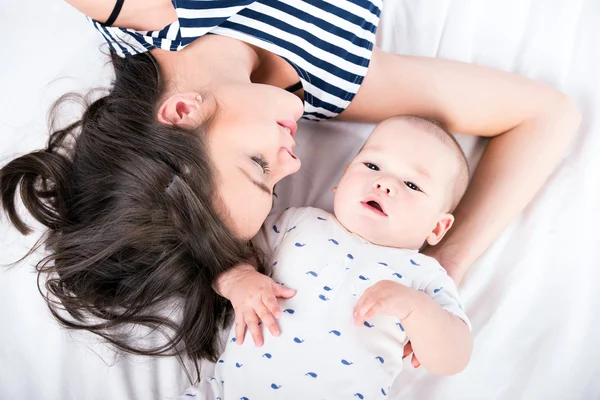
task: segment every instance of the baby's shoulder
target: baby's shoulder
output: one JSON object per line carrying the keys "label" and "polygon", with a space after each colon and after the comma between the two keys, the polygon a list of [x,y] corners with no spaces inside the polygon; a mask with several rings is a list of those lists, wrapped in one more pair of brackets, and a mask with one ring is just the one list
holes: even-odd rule
{"label": "baby's shoulder", "polygon": [[415,277],[438,277],[442,275],[447,275],[446,271],[435,258],[426,255],[418,252],[399,251],[397,256],[389,266],[399,272]]}
{"label": "baby's shoulder", "polygon": [[439,262],[434,258],[421,253],[415,253],[410,257],[413,262],[418,264],[426,270],[433,270],[441,272],[446,272]]}
{"label": "baby's shoulder", "polygon": [[296,212],[303,218],[314,218],[323,221],[332,219],[333,215],[326,211],[325,210],[313,207],[297,207]]}

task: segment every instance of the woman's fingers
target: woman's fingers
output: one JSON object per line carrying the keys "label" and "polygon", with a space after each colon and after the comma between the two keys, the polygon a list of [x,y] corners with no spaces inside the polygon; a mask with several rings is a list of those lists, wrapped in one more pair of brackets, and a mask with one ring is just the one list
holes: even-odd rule
{"label": "woman's fingers", "polygon": [[411,359],[411,364],[412,364],[414,368],[419,368],[421,364],[420,363],[418,359],[414,353]]}
{"label": "woman's fingers", "polygon": [[419,368],[421,364],[416,356],[413,352],[412,346],[410,342],[410,341],[404,346],[403,353],[403,359],[407,357],[412,353],[411,362],[411,363],[414,368]]}
{"label": "woman's fingers", "polygon": [[403,359],[407,357],[413,352],[412,347],[412,345],[410,341],[404,346],[403,353]]}

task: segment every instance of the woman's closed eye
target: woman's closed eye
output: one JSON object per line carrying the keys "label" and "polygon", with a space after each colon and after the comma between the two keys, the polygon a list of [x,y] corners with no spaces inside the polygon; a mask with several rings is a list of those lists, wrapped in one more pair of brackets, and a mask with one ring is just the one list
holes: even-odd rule
{"label": "woman's closed eye", "polygon": [[270,169],[268,161],[261,155],[257,156],[255,156],[251,157],[252,161],[256,163],[262,170],[263,173],[268,175],[270,171]]}

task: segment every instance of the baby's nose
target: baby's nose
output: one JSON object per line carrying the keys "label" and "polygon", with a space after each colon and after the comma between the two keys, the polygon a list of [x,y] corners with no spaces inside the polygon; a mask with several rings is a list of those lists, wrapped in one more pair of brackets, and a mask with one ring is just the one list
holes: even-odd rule
{"label": "baby's nose", "polygon": [[389,196],[393,197],[396,193],[396,189],[394,184],[388,180],[386,179],[380,179],[374,183],[374,188],[383,192]]}

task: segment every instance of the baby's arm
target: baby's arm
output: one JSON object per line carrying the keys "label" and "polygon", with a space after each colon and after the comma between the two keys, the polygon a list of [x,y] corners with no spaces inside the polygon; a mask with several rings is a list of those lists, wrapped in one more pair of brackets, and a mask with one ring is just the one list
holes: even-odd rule
{"label": "baby's arm", "polygon": [[412,304],[412,310],[401,322],[412,345],[413,350],[419,361],[430,372],[442,375],[451,375],[461,372],[467,365],[470,359],[473,345],[473,339],[468,325],[461,319],[443,308],[425,293],[411,289],[415,295]]}
{"label": "baby's arm", "polygon": [[[275,282],[268,276],[261,274],[250,265],[237,265],[217,278],[213,285],[216,292],[230,301],[235,311],[235,324],[236,342],[242,345],[247,327],[251,334],[255,345],[260,346],[264,343],[259,323],[263,322],[273,336],[278,336],[280,332],[275,320],[281,315],[281,310],[278,304],[277,298],[289,298],[295,296],[295,290],[283,286]],[[280,215],[275,214],[268,217],[260,231],[253,240],[254,245],[272,254],[276,251],[288,231],[303,213],[305,209],[289,208]]]}
{"label": "baby's arm", "polygon": [[[441,375],[451,375],[461,372],[469,362],[473,344],[473,340],[467,320],[458,303],[455,289],[451,280],[445,273],[441,273],[445,279],[436,280],[430,285],[423,292],[395,282],[385,280],[377,283],[366,290],[359,300],[355,309],[355,321],[359,326],[366,320],[378,314],[388,315],[398,318],[412,344],[413,350],[422,365],[431,372]],[[461,315],[462,319],[455,315]],[[442,280],[444,286],[440,285]]]}

